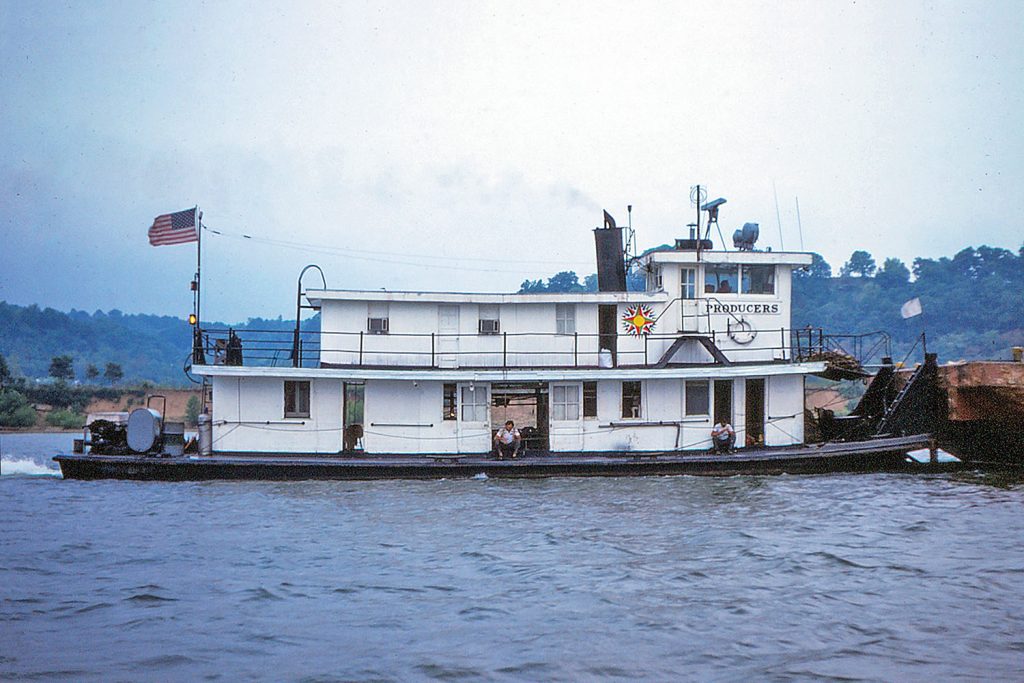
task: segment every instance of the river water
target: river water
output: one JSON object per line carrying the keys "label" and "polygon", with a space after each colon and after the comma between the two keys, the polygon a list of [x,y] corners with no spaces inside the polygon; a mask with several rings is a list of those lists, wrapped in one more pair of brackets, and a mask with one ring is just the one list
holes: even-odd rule
{"label": "river water", "polygon": [[928,476],[880,475],[701,478],[695,477],[274,483],[252,482],[168,483],[62,481],[47,458],[70,447],[71,435],[0,435],[0,680],[190,681],[627,680],[1024,680],[1024,482],[969,474]]}

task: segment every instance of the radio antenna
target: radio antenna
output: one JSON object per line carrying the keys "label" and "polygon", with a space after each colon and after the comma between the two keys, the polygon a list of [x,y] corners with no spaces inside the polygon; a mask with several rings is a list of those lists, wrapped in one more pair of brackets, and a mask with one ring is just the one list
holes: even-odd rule
{"label": "radio antenna", "polygon": [[800,250],[804,252],[804,245],[802,233],[802,225],[800,213],[799,200],[798,195],[795,199],[798,224],[798,228],[800,241]]}
{"label": "radio antenna", "polygon": [[780,249],[784,251],[784,246],[782,229],[781,224],[781,219],[777,194],[776,185],[775,181],[773,179],[773,191],[777,216],[777,220],[780,240]]}

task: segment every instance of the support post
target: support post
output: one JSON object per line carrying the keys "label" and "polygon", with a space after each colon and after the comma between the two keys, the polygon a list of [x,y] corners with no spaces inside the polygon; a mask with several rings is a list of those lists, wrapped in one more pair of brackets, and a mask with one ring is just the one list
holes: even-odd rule
{"label": "support post", "polygon": [[292,353],[293,367],[301,367],[300,332],[301,302],[302,291],[301,286],[303,276],[310,268],[315,269],[320,273],[324,288],[326,290],[326,281],[322,270],[317,264],[308,264],[301,271],[297,281],[296,306],[296,315],[295,326],[292,345]]}

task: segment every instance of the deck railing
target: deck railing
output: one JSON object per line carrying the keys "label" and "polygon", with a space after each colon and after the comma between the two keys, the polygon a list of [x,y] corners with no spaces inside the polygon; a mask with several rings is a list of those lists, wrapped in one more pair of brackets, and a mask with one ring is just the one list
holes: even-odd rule
{"label": "deck railing", "polygon": [[[465,368],[506,369],[620,367],[653,367],[671,361],[676,364],[715,362],[705,344],[698,350],[699,336],[721,351],[721,359],[728,363],[777,362],[804,362],[845,356],[865,365],[880,353],[890,356],[888,335],[883,333],[857,334],[828,334],[817,328],[758,330],[724,330],[704,334],[684,332],[641,336],[615,335],[614,351],[602,351],[602,347],[612,346],[608,335],[576,333],[427,334],[348,332],[303,332],[296,343],[291,330],[205,328],[200,333],[202,353],[197,355],[205,364],[280,367]],[[664,358],[681,337],[695,341],[689,358]]]}

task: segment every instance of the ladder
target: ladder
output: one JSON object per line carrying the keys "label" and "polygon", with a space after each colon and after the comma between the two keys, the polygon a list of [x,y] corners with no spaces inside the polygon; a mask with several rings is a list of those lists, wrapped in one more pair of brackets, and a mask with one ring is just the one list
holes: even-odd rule
{"label": "ladder", "polygon": [[883,434],[888,432],[895,420],[896,415],[903,401],[920,376],[922,375],[927,364],[922,364],[917,367],[904,385],[897,394],[892,403],[888,406],[876,431],[876,434]]}

